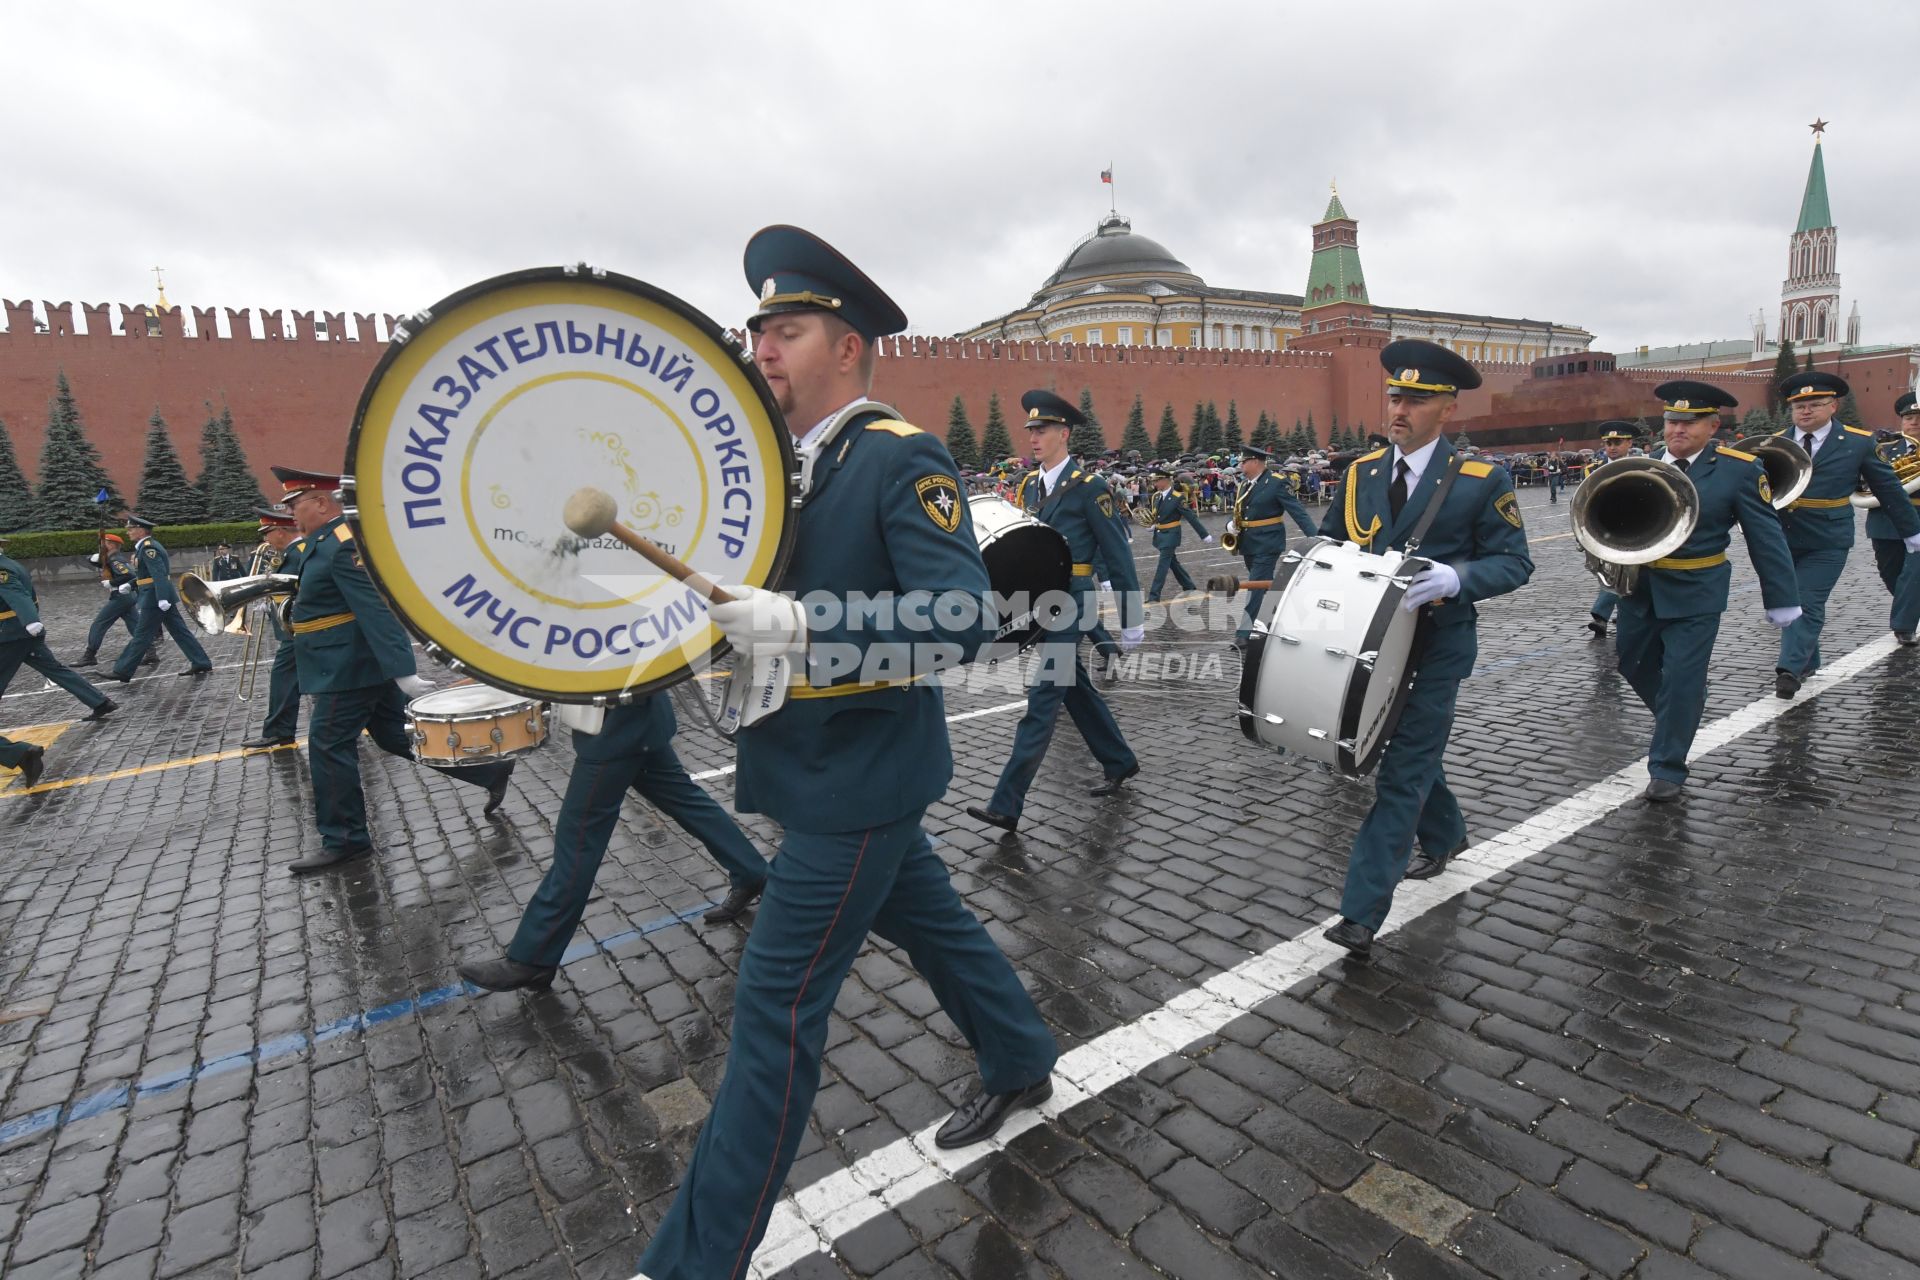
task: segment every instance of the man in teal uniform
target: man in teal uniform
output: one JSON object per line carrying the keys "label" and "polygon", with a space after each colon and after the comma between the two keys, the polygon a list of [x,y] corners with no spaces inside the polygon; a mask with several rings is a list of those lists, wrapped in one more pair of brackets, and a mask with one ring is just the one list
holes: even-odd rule
{"label": "man in teal uniform", "polygon": [[[75,667],[89,667],[97,664],[99,647],[115,622],[124,624],[130,640],[135,631],[136,603],[135,585],[136,569],[132,558],[125,549],[125,540],[116,534],[102,534],[102,550],[89,557],[89,563],[99,567],[104,554],[106,574],[101,583],[108,596],[89,627],[86,650],[71,665]],[[140,662],[145,666],[157,665],[158,656],[150,650]]]}
{"label": "man in teal uniform", "polygon": [[177,592],[172,580],[170,561],[165,548],[151,535],[155,523],[130,511],[126,518],[126,533],[132,543],[137,609],[133,638],[119,656],[110,672],[112,678],[126,684],[149,650],[163,626],[191,665],[180,675],[200,677],[210,673],[213,665],[181,614]]}
{"label": "man in teal uniform", "polygon": [[[272,470],[284,487],[284,501],[307,543],[291,613],[298,688],[313,698],[308,744],[321,851],[288,866],[295,875],[320,871],[372,853],[356,746],[363,729],[382,750],[408,760],[414,759],[404,717],[407,699],[432,690],[416,673],[410,641],[369,578],[337,497],[339,476],[275,466]],[[502,803],[515,761],[433,768],[488,792],[483,814],[491,815]]]}
{"label": "man in teal uniform", "polygon": [[1737,406],[1734,397],[1715,386],[1681,379],[1654,388],[1664,405],[1665,450],[1657,454],[1684,472],[1698,495],[1701,513],[1689,539],[1670,556],[1640,567],[1632,590],[1619,598],[1616,649],[1619,670],[1656,719],[1648,755],[1650,780],[1644,798],[1661,804],[1679,798],[1688,773],[1687,757],[1703,716],[1712,651],[1728,600],[1731,575],[1726,552],[1734,524],[1739,524],[1761,586],[1768,623],[1785,630],[1800,616],[1792,559],[1773,506],[1765,470],[1753,455],[1711,443],[1726,411]]}
{"label": "man in teal uniform", "polygon": [[1202,538],[1203,544],[1212,544],[1214,540],[1193,510],[1172,487],[1170,475],[1163,470],[1155,470],[1152,476],[1154,488],[1151,509],[1154,520],[1153,546],[1159,554],[1156,570],[1147,597],[1148,604],[1160,601],[1166,577],[1170,571],[1182,589],[1191,592],[1197,588],[1194,580],[1177,558],[1177,551],[1182,541],[1182,521],[1189,523]]}
{"label": "man in teal uniform", "polygon": [[[59,660],[45,642],[45,625],[37,612],[37,594],[25,567],[0,552],[0,693],[3,693],[22,664],[32,669],[91,709],[87,720],[101,720],[118,709],[117,704]],[[0,536],[0,549],[5,547],[5,538]]]}
{"label": "man in teal uniform", "polygon": [[1818,371],[1797,373],[1780,384],[1780,393],[1792,408],[1793,425],[1789,435],[1813,458],[1813,473],[1805,492],[1779,517],[1793,558],[1802,615],[1782,636],[1775,677],[1776,696],[1790,699],[1821,664],[1820,640],[1829,596],[1842,571],[1855,538],[1856,519],[1850,496],[1863,487],[1872,491],[1906,552],[1920,551],[1920,515],[1906,496],[1889,463],[1877,454],[1872,432],[1836,420],[1839,398],[1849,393],[1848,384],[1836,375]]}
{"label": "man in teal uniform", "polygon": [[[1016,831],[1026,795],[1038,773],[1063,705],[1101,766],[1106,779],[1090,791],[1096,797],[1110,796],[1139,771],[1139,764],[1079,655],[1080,644],[1099,620],[1099,594],[1092,563],[1097,553],[1114,576],[1122,628],[1121,647],[1131,650],[1145,637],[1138,582],[1130,552],[1111,518],[1113,498],[1101,478],[1078,467],[1067,449],[1072,429],[1084,420],[1075,406],[1051,392],[1033,389],[1022,397],[1029,439],[1038,468],[1022,479],[1015,503],[1066,537],[1073,562],[1072,592],[1076,608],[1056,622],[1034,649],[1026,711],[1017,728],[1011,754],[987,806],[967,806],[970,817],[1008,832]],[[1156,498],[1157,510],[1172,510],[1171,502]]]}
{"label": "man in teal uniform", "polygon": [[[1101,661],[1100,682],[1109,686],[1118,682],[1122,647],[1113,636],[1102,615],[1088,634],[1095,654]],[[1113,510],[1113,522],[1130,544],[1135,520],[1116,482],[1114,473],[1110,472],[1101,476],[1109,485]],[[1097,545],[1092,562],[1093,571],[1102,592],[1111,592],[1113,572],[1101,547]]]}
{"label": "man in teal uniform", "polygon": [[[525,909],[517,931],[503,958],[464,962],[458,972],[475,986],[492,991],[549,987],[586,908],[625,794],[630,790],[694,836],[731,875],[728,897],[702,917],[710,925],[736,921],[763,892],[770,868],[729,814],[690,777],[671,745],[677,724],[669,696],[660,692],[605,711],[604,722],[591,732],[576,727],[572,735],[575,759],[554,831],[554,854],[549,868]],[[582,713],[593,718],[597,709],[586,708]]]}
{"label": "man in teal uniform", "polygon": [[[1899,645],[1911,647],[1917,643],[1915,627],[1920,627],[1920,556],[1911,556],[1894,519],[1883,504],[1868,511],[1866,531],[1874,552],[1879,574],[1894,598],[1889,625]],[[1920,453],[1920,407],[1912,390],[1898,397],[1893,408],[1901,423],[1901,435],[1878,451],[1890,464],[1899,459],[1911,459]],[[1920,508],[1920,496],[1908,495],[1907,504]]]}
{"label": "man in teal uniform", "polygon": [[[1430,342],[1403,340],[1388,344],[1379,356],[1387,374],[1388,434],[1392,446],[1363,455],[1350,465],[1322,520],[1320,535],[1354,543],[1373,553],[1405,549],[1418,534],[1418,555],[1432,563],[1408,584],[1401,606],[1410,611],[1426,608],[1430,632],[1398,725],[1378,764],[1375,800],[1350,850],[1340,916],[1325,937],[1359,956],[1367,956],[1402,876],[1421,879],[1439,874],[1467,842],[1464,817],[1443,776],[1442,761],[1461,681],[1470,675],[1477,655],[1476,604],[1525,585],[1533,568],[1510,476],[1504,469],[1485,461],[1461,459],[1446,436],[1458,406],[1458,392],[1479,386],[1479,373],[1462,356]],[[1410,868],[1416,839],[1422,856]]]}
{"label": "man in teal uniform", "polygon": [[[267,614],[277,643],[270,670],[267,715],[260,735],[241,744],[245,749],[263,749],[292,744],[296,738],[301,697],[293,635],[282,621],[278,601]],[[262,572],[298,576],[309,542],[300,536],[291,513],[284,507],[256,508],[261,537],[270,549],[262,564]]]}
{"label": "man in teal uniform", "polygon": [[[1603,453],[1603,463],[1626,457],[1630,453],[1634,435],[1634,425],[1617,419],[1602,424],[1601,446]],[[1590,610],[1590,620],[1586,627],[1597,637],[1604,638],[1608,633],[1608,626],[1618,602],[1617,594],[1602,587],[1597,593]]]}
{"label": "man in teal uniform", "polygon": [[727,1067],[677,1194],[638,1266],[650,1280],[704,1280],[743,1276],[808,1126],[832,1004],[869,931],[900,946],[979,1059],[983,1087],[940,1128],[935,1142],[956,1147],[992,1136],[1012,1111],[1049,1098],[1057,1045],[1003,954],[960,899],[921,825],[926,807],[946,793],[952,761],[937,671],[978,653],[994,634],[990,589],[957,472],[943,444],[869,400],[877,337],[904,329],[905,315],[856,267],[819,239],[794,227],[770,227],[753,236],[745,252],[747,279],[760,297],[754,355],[799,446],[803,498],[784,586],[796,596],[729,586],[737,601],[711,607],[711,617],[744,660],[786,657],[797,671],[786,706],[738,731],[737,809],[772,816],[786,830],[739,967]]}
{"label": "man in teal uniform", "polygon": [[[1280,557],[1287,550],[1286,519],[1292,518],[1305,536],[1312,537],[1317,531],[1309,511],[1294,493],[1286,479],[1269,471],[1270,452],[1249,444],[1242,453],[1241,470],[1245,482],[1236,501],[1228,530],[1239,537],[1238,549],[1250,581],[1271,581]],[[1264,603],[1266,588],[1249,590],[1232,645],[1244,651]]]}

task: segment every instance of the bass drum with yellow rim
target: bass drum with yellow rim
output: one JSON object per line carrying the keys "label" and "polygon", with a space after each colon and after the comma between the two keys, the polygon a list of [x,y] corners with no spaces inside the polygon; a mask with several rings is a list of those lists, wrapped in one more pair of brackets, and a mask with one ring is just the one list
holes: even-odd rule
{"label": "bass drum with yellow rim", "polygon": [[721,584],[776,588],[794,540],[799,481],[791,439],[771,394],[745,350],[710,319],[681,300],[637,279],[581,266],[530,269],[472,284],[404,322],[362,392],[349,437],[342,491],[364,566],[399,617],[436,660],[500,689],[555,702],[609,705],[670,686],[709,666],[726,648],[700,597],[610,536],[587,541],[570,534],[562,518],[568,496],[590,484],[613,496],[621,522]]}

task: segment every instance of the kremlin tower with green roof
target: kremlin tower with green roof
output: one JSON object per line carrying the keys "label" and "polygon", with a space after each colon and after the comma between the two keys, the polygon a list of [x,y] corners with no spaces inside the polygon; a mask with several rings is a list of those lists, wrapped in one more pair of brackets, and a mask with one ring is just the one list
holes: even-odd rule
{"label": "kremlin tower with green roof", "polygon": [[[1816,138],[1796,227],[1789,242],[1789,269],[1782,286],[1779,331],[1781,340],[1790,340],[1798,347],[1841,342],[1840,277],[1837,268],[1837,233],[1829,202],[1821,138],[1826,122],[1819,119],[1812,127]],[[1856,333],[1846,334],[1848,344],[1858,342]]]}

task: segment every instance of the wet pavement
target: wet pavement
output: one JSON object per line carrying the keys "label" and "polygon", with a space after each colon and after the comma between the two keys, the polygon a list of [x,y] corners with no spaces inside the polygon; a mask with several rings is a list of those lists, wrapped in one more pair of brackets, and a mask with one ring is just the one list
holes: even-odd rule
{"label": "wet pavement", "polygon": [[[927,821],[962,893],[1006,949],[1067,1051],[1047,1114],[953,1159],[927,1133],[974,1084],[971,1056],[897,951],[870,945],[839,998],[814,1120],[754,1274],[787,1277],[1358,1277],[1920,1277],[1920,728],[1920,657],[1885,642],[1886,599],[1863,541],[1836,595],[1825,649],[1834,665],[1790,705],[1771,698],[1773,641],[1740,546],[1695,775],[1682,804],[1652,808],[1637,798],[1650,721],[1583,626],[1592,590],[1559,509],[1524,491],[1539,569],[1531,586],[1482,609],[1480,672],[1464,686],[1446,766],[1477,844],[1442,879],[1407,887],[1369,966],[1348,964],[1318,940],[1372,787],[1252,747],[1233,720],[1239,663],[1217,636],[1162,629],[1111,700],[1145,772],[1122,799],[1088,799],[1099,767],[1063,726],[1016,839],[979,830],[962,811],[990,794],[1021,707],[1010,664],[974,672],[947,696],[958,775]],[[362,762],[381,858],[305,882],[283,868],[315,847],[303,753],[238,754],[263,712],[234,699],[239,641],[217,640],[213,678],[105,685],[125,710],[100,725],[25,672],[0,703],[0,731],[49,742],[47,780],[29,795],[0,773],[0,1272],[7,1276],[628,1276],[666,1204],[723,1062],[741,931],[698,923],[725,878],[678,830],[630,802],[571,957],[550,994],[474,996],[453,973],[460,957],[499,953],[545,864],[571,749],[558,740],[521,765],[500,821],[480,818],[478,793],[368,750]],[[731,751],[682,703],[680,754],[725,802]],[[76,652],[97,588],[44,591],[56,651]],[[1198,578],[1238,563],[1191,544],[1182,555]],[[742,825],[770,853],[779,832],[753,816]]]}

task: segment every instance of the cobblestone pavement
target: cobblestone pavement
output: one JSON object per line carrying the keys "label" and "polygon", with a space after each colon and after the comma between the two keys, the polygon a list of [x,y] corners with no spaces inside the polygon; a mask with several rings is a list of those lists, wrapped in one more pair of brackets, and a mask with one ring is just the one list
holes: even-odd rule
{"label": "cobblestone pavement", "polygon": [[[1592,592],[1560,510],[1525,492],[1539,567],[1532,586],[1483,610],[1481,670],[1464,688],[1447,766],[1478,845],[1445,877],[1409,893],[1369,967],[1343,963],[1318,942],[1371,788],[1252,748],[1233,723],[1238,661],[1216,637],[1159,631],[1112,702],[1146,772],[1125,799],[1088,800],[1098,769],[1071,730],[1060,731],[1019,838],[988,838],[962,812],[988,795],[1010,742],[1021,696],[1005,663],[949,692],[958,777],[927,820],[963,894],[1006,949],[1069,1052],[1047,1118],[944,1164],[913,1140],[973,1087],[971,1056],[897,952],[870,946],[839,999],[813,1124],[756,1272],[787,1277],[1353,1277],[1920,1278],[1920,843],[1913,834],[1920,767],[1920,660],[1885,645],[1886,600],[1863,542],[1841,583],[1825,648],[1837,665],[1790,706],[1770,699],[1773,640],[1737,541],[1734,606],[1719,639],[1706,754],[1682,804],[1651,809],[1635,797],[1650,721],[1582,625]],[[544,865],[571,750],[555,742],[520,767],[501,822],[480,819],[476,792],[368,751],[362,763],[383,856],[344,873],[296,882],[283,865],[314,848],[303,753],[237,754],[261,713],[234,700],[237,640],[219,640],[214,678],[108,686],[125,711],[96,726],[26,672],[0,705],[0,725],[49,743],[47,780],[31,794],[0,781],[0,1272],[12,1280],[78,1276],[627,1276],[664,1208],[723,1061],[741,930],[697,923],[724,876],[674,828],[630,805],[563,979],[546,995],[473,996],[457,985],[455,961],[503,947]],[[46,592],[56,649],[74,653],[96,595],[70,586]],[[724,771],[731,753],[683,707],[681,752],[695,771]],[[1217,549],[1188,547],[1195,575],[1231,567]],[[752,817],[743,825],[770,852],[778,831]]]}

